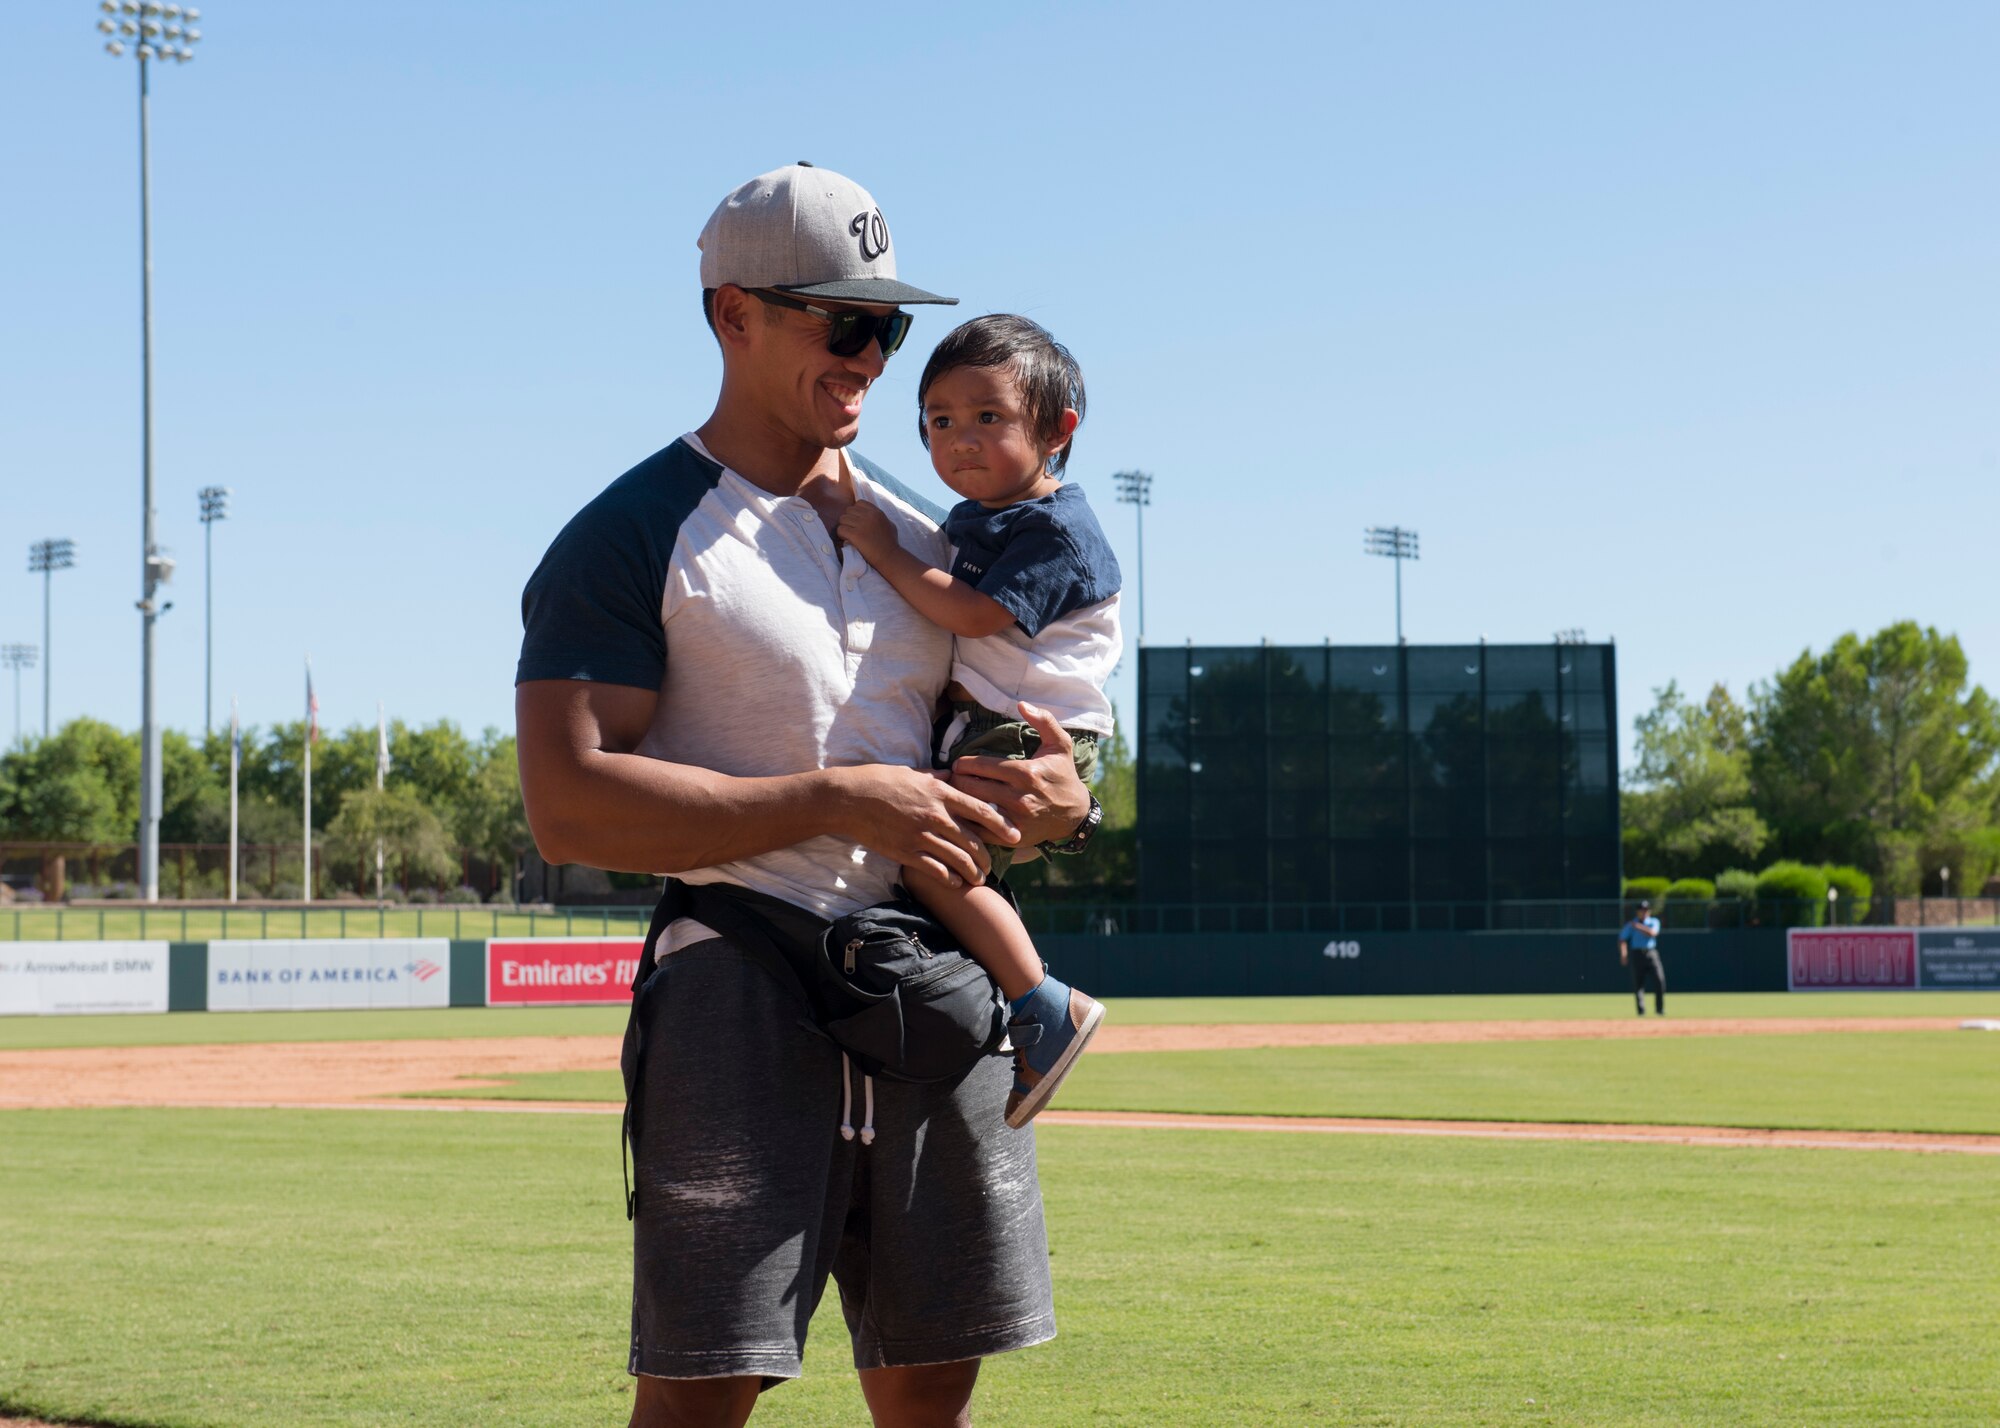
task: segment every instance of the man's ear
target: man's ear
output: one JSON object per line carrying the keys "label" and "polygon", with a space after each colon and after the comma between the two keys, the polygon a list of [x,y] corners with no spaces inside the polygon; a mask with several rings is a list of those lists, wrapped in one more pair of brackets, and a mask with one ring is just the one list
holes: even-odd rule
{"label": "man's ear", "polygon": [[711,306],[716,336],[725,351],[741,349],[748,344],[751,321],[750,309],[757,303],[747,290],[732,284],[724,284],[715,290]]}

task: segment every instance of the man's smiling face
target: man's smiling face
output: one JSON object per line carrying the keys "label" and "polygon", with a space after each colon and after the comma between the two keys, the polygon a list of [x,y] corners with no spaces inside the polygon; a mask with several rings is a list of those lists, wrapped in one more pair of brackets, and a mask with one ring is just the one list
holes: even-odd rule
{"label": "man's smiling face", "polygon": [[[879,343],[871,340],[859,353],[844,357],[827,350],[829,321],[812,314],[763,304],[751,296],[748,300],[762,312],[750,316],[745,366],[769,416],[802,442],[824,448],[843,448],[857,438],[862,408],[868,390],[885,366]],[[854,311],[885,315],[896,310],[893,305],[852,304],[812,299],[813,305],[830,312]]]}

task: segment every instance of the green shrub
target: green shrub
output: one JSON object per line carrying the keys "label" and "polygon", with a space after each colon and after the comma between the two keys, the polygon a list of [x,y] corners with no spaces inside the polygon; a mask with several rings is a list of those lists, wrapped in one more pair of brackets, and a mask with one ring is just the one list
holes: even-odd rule
{"label": "green shrub", "polygon": [[1725,899],[1734,898],[1749,901],[1755,899],[1757,875],[1747,870],[1732,869],[1719,873],[1715,881],[1716,897]]}
{"label": "green shrub", "polygon": [[1840,902],[1834,903],[1834,914],[1845,924],[1853,924],[1868,916],[1868,904],[1874,900],[1874,879],[1858,868],[1853,868],[1841,862],[1831,862],[1819,870],[1826,876],[1826,886],[1840,892]]}
{"label": "green shrub", "polygon": [[1663,902],[1671,882],[1665,877],[1636,877],[1626,879],[1623,886],[1623,896],[1628,901],[1647,900],[1657,905]]}
{"label": "green shrub", "polygon": [[464,884],[447,890],[443,895],[441,901],[446,904],[478,904],[481,900],[477,890]]}
{"label": "green shrub", "polygon": [[1769,866],[1758,875],[1755,887],[1761,921],[1775,926],[1818,926],[1824,921],[1828,882],[1825,874],[1818,868],[1790,860],[1782,860]]}
{"label": "green shrub", "polygon": [[1873,895],[1873,881],[1871,876],[1861,869],[1847,865],[1827,864],[1820,869],[1830,888],[1838,891],[1839,897],[1834,906],[1838,921],[1844,925],[1859,924],[1867,914]]}
{"label": "green shrub", "polygon": [[1674,880],[1665,890],[1665,901],[1661,913],[1663,927],[1680,928],[1702,928],[1709,925],[1710,904],[1714,897],[1714,883],[1702,878],[1688,877]]}

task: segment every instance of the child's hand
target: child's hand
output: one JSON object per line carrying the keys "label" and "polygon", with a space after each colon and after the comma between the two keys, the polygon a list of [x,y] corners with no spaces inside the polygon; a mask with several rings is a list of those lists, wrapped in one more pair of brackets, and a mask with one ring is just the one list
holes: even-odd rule
{"label": "child's hand", "polygon": [[855,500],[841,515],[836,530],[838,538],[851,545],[872,563],[877,563],[880,551],[897,547],[895,530],[889,518],[874,504],[865,500]]}

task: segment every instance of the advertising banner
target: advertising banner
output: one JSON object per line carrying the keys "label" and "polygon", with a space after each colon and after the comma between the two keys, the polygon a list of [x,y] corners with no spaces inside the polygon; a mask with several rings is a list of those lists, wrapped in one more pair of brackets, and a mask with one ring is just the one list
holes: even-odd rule
{"label": "advertising banner", "polygon": [[449,940],[439,939],[264,939],[219,940],[208,943],[208,1007],[211,1011],[444,1007],[449,1004]]}
{"label": "advertising banner", "polygon": [[1788,985],[1790,990],[1882,990],[1917,988],[1917,938],[1916,929],[1884,928],[1821,929],[1792,929],[1788,933]]}
{"label": "advertising banner", "polygon": [[1956,929],[1925,929],[1919,935],[1919,985],[1925,989],[1965,989],[1988,990],[2000,989],[2000,928]]}
{"label": "advertising banner", "polygon": [[165,941],[105,942],[0,943],[0,1015],[111,1014],[165,1012],[168,1008],[168,945]]}
{"label": "advertising banner", "polygon": [[487,1004],[494,1005],[626,1004],[644,944],[642,938],[539,938],[491,940],[487,950]]}

